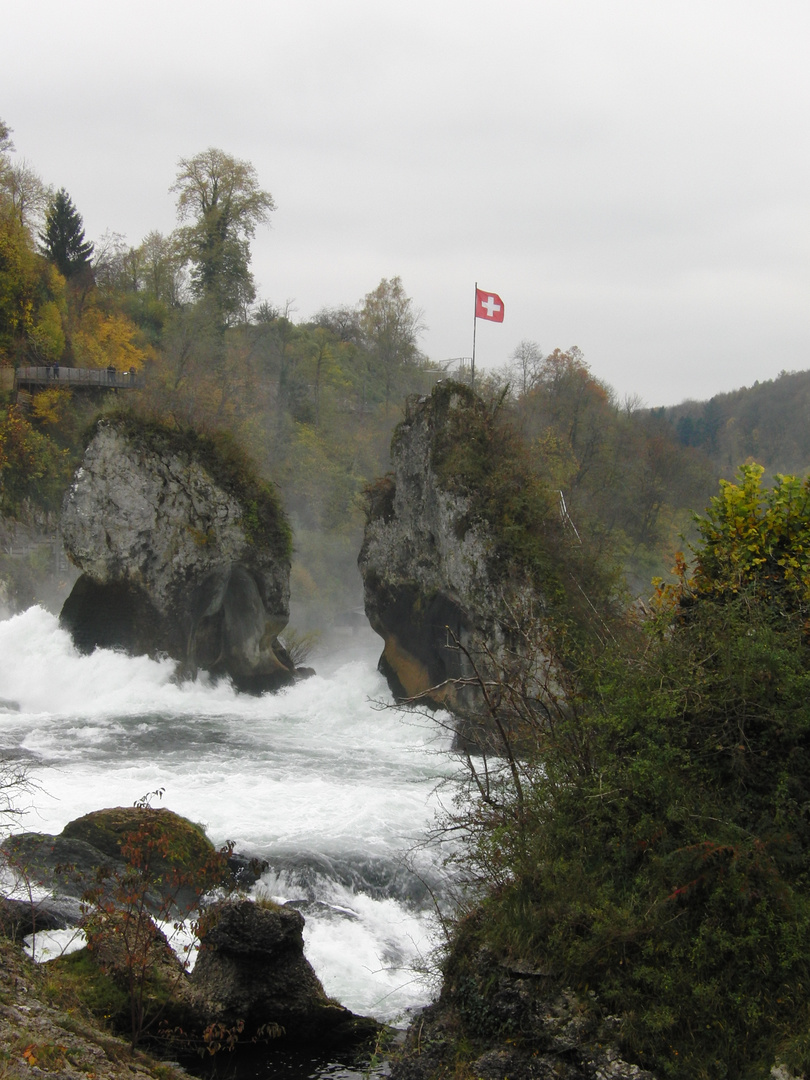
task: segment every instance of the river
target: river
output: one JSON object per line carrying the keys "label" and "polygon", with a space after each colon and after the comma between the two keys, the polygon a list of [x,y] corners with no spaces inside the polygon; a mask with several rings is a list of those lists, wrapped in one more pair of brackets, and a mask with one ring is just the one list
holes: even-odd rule
{"label": "river", "polygon": [[174,663],[102,650],[80,656],[52,613],[36,607],[0,622],[0,699],[16,707],[0,707],[0,753],[29,761],[40,788],[18,828],[57,834],[70,819],[100,808],[131,805],[150,792],[163,791],[152,801],[202,824],[216,845],[232,840],[238,852],[268,860],[269,868],[255,888],[259,894],[300,902],[306,918],[305,951],[327,992],[355,1011],[397,1024],[429,1000],[436,988],[418,972],[436,942],[437,924],[432,897],[443,890],[439,854],[418,845],[433,821],[443,795],[436,785],[455,768],[447,736],[431,719],[390,708],[390,693],[375,667],[381,644],[371,630],[341,639],[309,660],[319,673],[278,694],[256,698],[237,694],[225,681],[215,685],[205,678],[178,685],[173,680]]}

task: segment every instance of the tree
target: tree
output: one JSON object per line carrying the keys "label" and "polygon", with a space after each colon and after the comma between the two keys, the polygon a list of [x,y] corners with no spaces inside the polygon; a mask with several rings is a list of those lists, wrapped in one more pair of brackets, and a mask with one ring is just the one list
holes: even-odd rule
{"label": "tree", "polygon": [[542,351],[536,342],[523,339],[516,347],[511,356],[510,373],[515,381],[519,395],[525,396],[534,386],[540,376],[540,368],[544,359]]}
{"label": "tree", "polygon": [[65,342],[62,318],[64,303],[65,281],[56,268],[42,259],[35,251],[30,233],[20,222],[9,202],[0,204],[0,357],[20,363],[47,363],[60,359]]}
{"label": "tree", "polygon": [[14,146],[11,137],[11,128],[0,118],[0,153],[3,153],[14,150]]}
{"label": "tree", "polygon": [[360,322],[366,345],[377,368],[384,378],[386,415],[392,394],[402,370],[409,365],[414,366],[423,358],[417,346],[418,339],[425,328],[422,311],[414,306],[413,301],[406,295],[400,276],[389,279],[383,279],[374,291],[366,295],[360,314]]}
{"label": "tree", "polygon": [[68,193],[62,187],[55,195],[46,214],[45,229],[40,235],[43,254],[56,266],[67,280],[90,267],[94,247],[92,243],[86,241],[82,218],[76,209]]}
{"label": "tree", "polygon": [[4,188],[7,175],[10,166],[6,158],[7,154],[14,151],[14,145],[11,139],[11,130],[5,122],[0,117],[0,192]]}
{"label": "tree", "polygon": [[170,307],[176,307],[180,305],[183,295],[183,275],[180,256],[176,243],[173,239],[153,230],[145,237],[136,253],[139,262],[141,286],[148,295]]}
{"label": "tree", "polygon": [[313,325],[329,330],[340,342],[353,344],[359,346],[362,342],[362,330],[360,324],[360,317],[356,307],[344,306],[334,308],[323,308],[317,312],[313,319]]}
{"label": "tree", "polygon": [[26,500],[31,500],[50,509],[59,505],[69,473],[67,455],[50,437],[36,429],[25,416],[20,406],[13,405],[0,413],[0,512],[10,517],[17,514]]}
{"label": "tree", "polygon": [[43,213],[52,193],[33,170],[26,160],[13,166],[6,155],[14,151],[9,125],[0,120],[0,203],[10,203],[12,210],[21,225],[30,228],[33,221]]}
{"label": "tree", "polygon": [[106,368],[110,365],[119,371],[141,370],[150,352],[143,347],[142,337],[137,326],[123,313],[115,310],[107,314],[91,303],[73,330],[71,344],[77,366],[89,368]]}
{"label": "tree", "polygon": [[185,260],[191,264],[192,287],[197,296],[215,302],[224,326],[245,315],[255,296],[254,282],[249,267],[251,241],[258,225],[266,223],[275,206],[272,195],[259,187],[255,168],[248,162],[237,159],[216,148],[209,149],[189,159],[179,159],[177,180],[168,190],[177,193],[177,212],[180,222],[191,222],[178,231]]}
{"label": "tree", "polygon": [[41,218],[53,196],[52,191],[47,187],[29,164],[24,160],[17,164],[6,168],[0,175],[0,185],[10,198],[12,207],[21,225],[30,228]]}

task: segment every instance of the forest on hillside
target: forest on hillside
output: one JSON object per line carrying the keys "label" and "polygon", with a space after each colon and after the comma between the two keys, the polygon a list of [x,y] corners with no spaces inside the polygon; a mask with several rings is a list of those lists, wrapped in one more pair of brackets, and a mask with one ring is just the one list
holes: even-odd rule
{"label": "forest on hillside", "polygon": [[807,421],[810,410],[810,371],[782,371],[777,378],[716,395],[707,402],[688,400],[675,407],[653,409],[652,414],[667,421],[681,445],[699,449],[709,457],[718,473],[730,480],[741,464],[755,462],[763,465],[770,474],[806,474],[810,463],[810,428]]}
{"label": "forest on hillside", "polygon": [[[469,378],[469,371],[448,372],[420,351],[423,315],[398,276],[371,284],[367,295],[296,322],[290,310],[258,296],[250,268],[250,242],[276,208],[251,165],[213,147],[178,163],[177,175],[166,182],[176,199],[177,227],[169,236],[153,231],[133,246],[115,232],[88,240],[80,212],[65,189],[48,187],[30,164],[16,156],[10,127],[0,121],[0,373],[8,371],[0,401],[0,512],[6,518],[51,521],[82,451],[84,431],[96,412],[123,407],[206,432],[228,431],[279,488],[295,534],[293,602],[325,614],[360,603],[355,563],[362,532],[362,491],[389,468],[388,447],[408,394],[426,394],[440,377]],[[808,459],[803,440],[794,432],[795,452],[774,446],[774,427],[762,406],[758,426],[739,408],[732,421],[715,402],[683,405],[679,410],[645,409],[637,402],[621,402],[574,347],[544,354],[534,341],[522,341],[501,368],[478,379],[475,388],[519,428],[535,471],[558,492],[562,509],[580,530],[591,532],[626,571],[633,591],[644,593],[654,575],[666,574],[691,527],[691,512],[704,506],[722,474],[761,450],[764,464]],[[11,372],[21,365],[54,365],[136,372],[140,390],[92,395],[53,385],[13,402]]]}

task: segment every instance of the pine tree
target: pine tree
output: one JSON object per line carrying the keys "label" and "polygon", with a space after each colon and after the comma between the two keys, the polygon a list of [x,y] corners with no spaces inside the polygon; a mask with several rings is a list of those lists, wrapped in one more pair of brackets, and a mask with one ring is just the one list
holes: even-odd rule
{"label": "pine tree", "polygon": [[57,267],[64,277],[68,279],[84,268],[89,266],[94,247],[92,243],[86,241],[82,218],[73,204],[69,195],[63,187],[55,196],[47,212],[44,232],[40,234],[42,253]]}

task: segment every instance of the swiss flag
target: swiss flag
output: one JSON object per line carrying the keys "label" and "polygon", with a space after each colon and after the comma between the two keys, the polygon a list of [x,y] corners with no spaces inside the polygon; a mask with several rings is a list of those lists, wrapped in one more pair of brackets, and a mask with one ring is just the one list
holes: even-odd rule
{"label": "swiss flag", "polygon": [[493,322],[503,322],[504,318],[504,305],[500,297],[496,294],[480,289],[476,288],[476,294],[475,317]]}

